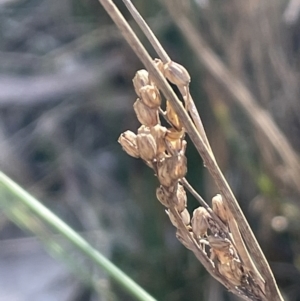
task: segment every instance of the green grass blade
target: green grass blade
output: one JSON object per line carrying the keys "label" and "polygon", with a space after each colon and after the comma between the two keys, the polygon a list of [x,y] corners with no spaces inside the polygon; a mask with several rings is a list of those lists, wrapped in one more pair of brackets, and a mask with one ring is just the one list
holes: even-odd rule
{"label": "green grass blade", "polygon": [[[94,264],[102,269],[125,290],[138,300],[147,301],[157,301],[110,261],[94,248],[85,240],[59,218],[32,196],[22,188],[3,173],[0,171],[0,207],[6,212],[8,207],[10,206],[10,202],[17,202],[22,206],[19,208],[25,208],[31,211],[33,215],[37,217],[52,228],[58,233],[89,258]],[[19,221],[23,221],[25,217],[21,210],[13,209],[17,211],[14,214],[14,220],[19,219]],[[30,225],[25,227],[31,231]],[[29,223],[22,223],[22,227]],[[31,224],[35,222],[33,217]]]}

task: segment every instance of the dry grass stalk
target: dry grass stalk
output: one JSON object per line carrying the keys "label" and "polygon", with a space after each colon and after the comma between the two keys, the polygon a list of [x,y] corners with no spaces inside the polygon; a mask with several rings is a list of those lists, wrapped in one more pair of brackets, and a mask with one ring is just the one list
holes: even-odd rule
{"label": "dry grass stalk", "polygon": [[[138,130],[137,134],[127,131],[120,136],[119,141],[124,149],[130,156],[142,158],[149,167],[153,169],[161,185],[157,189],[157,196],[160,202],[166,207],[166,211],[172,223],[177,229],[176,236],[185,247],[191,250],[209,272],[213,276],[232,292],[246,300],[282,300],[269,266],[239,206],[235,198],[219,168],[213,155],[204,131],[200,117],[190,108],[195,108],[193,101],[189,93],[189,77],[185,68],[165,57],[167,61],[153,60],[149,55],[115,5],[110,0],[99,0],[116,24],[132,48],[144,64],[147,70],[138,71],[133,81],[136,93],[139,97],[134,106],[137,117],[142,125]],[[186,166],[185,147],[186,149],[185,132],[189,135],[203,159],[205,165],[214,179],[221,193],[213,199],[213,211],[204,201],[205,207],[200,207],[195,210],[191,219],[186,207],[187,200],[183,185],[192,191],[198,200],[200,197],[189,185],[184,177],[187,171]],[[167,82],[166,78],[177,85],[182,93],[185,101],[185,108],[179,100]],[[161,97],[158,91],[162,92],[167,101],[167,110],[165,113],[160,106]],[[168,128],[161,126],[159,115],[160,111],[172,127]],[[140,22],[143,31],[151,33],[150,29]],[[250,257],[239,231],[241,231],[251,255]],[[161,48],[157,40],[150,40],[157,48]],[[188,112],[193,116],[194,121],[189,117]],[[133,10],[133,14],[139,16],[137,12]],[[130,1],[125,2],[130,5]]]}
{"label": "dry grass stalk", "polygon": [[[254,96],[238,77],[233,74],[207,44],[198,29],[196,29],[189,18],[184,12],[182,1],[172,0],[161,0],[167,9],[171,17],[176,25],[182,33],[184,38],[201,64],[216,81],[227,90],[232,98],[244,111],[248,116],[257,131],[263,135],[265,143],[278,154],[280,160],[275,163],[273,161],[272,165],[278,168],[273,168],[273,172],[282,183],[291,188],[298,193],[300,193],[299,180],[300,182],[300,163],[299,158],[282,131],[278,127],[269,113],[260,106]],[[290,82],[294,81],[290,77],[289,78]]]}

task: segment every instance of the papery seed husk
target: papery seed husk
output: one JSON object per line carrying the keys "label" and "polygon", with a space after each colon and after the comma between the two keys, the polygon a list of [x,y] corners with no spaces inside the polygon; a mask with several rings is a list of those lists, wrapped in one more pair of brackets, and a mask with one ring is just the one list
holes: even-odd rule
{"label": "papery seed husk", "polygon": [[185,208],[180,214],[181,217],[183,222],[185,225],[189,225],[190,223],[190,215],[187,209]]}
{"label": "papery seed husk", "polygon": [[167,100],[166,103],[166,113],[168,121],[178,130],[181,130],[182,128],[182,124],[178,116],[172,106],[170,102],[170,101]]}
{"label": "papery seed husk", "polygon": [[241,266],[241,264],[233,261],[233,262],[226,264],[218,264],[218,269],[221,275],[222,275],[230,282],[235,286],[237,286],[241,285],[241,281],[243,274]]}
{"label": "papery seed husk", "polygon": [[180,153],[184,154],[184,152],[182,152],[183,147],[182,142],[183,141],[179,139],[177,140],[168,140],[166,137],[165,141],[165,145],[167,150],[170,155],[175,156],[179,154]]}
{"label": "papery seed husk", "polygon": [[158,109],[152,109],[147,106],[139,99],[137,99],[133,106],[135,112],[140,123],[146,126],[151,127],[152,127],[159,123]]}
{"label": "papery seed husk", "polygon": [[128,130],[123,133],[120,136],[118,140],[118,141],[121,145],[124,151],[129,155],[133,157],[138,158],[140,157],[140,155],[136,142],[136,134],[131,131]]}
{"label": "papery seed husk", "polygon": [[173,202],[174,206],[177,210],[180,213],[185,210],[185,209],[187,205],[187,198],[186,193],[184,187],[180,184],[178,182],[176,192],[174,193],[172,198],[171,201]]}
{"label": "papery seed husk", "polygon": [[158,124],[153,127],[151,127],[150,131],[156,142],[157,148],[157,154],[161,154],[165,152],[166,148],[165,141],[165,137],[167,130],[167,129],[159,124]]}
{"label": "papery seed husk", "polygon": [[209,226],[208,222],[208,218],[210,218],[210,215],[207,210],[203,207],[198,207],[198,208],[194,210],[193,215],[191,222],[192,229],[194,234],[197,238],[200,238],[207,234],[207,230]]}
{"label": "papery seed husk", "polygon": [[169,160],[170,164],[169,168],[170,170],[170,175],[172,179],[177,180],[178,180],[182,178],[186,175],[187,171],[187,160],[185,156],[180,154],[176,156],[171,156],[172,160]]}
{"label": "papery seed husk", "polygon": [[138,96],[141,96],[140,89],[145,86],[150,84],[149,78],[149,74],[148,73],[145,69],[140,69],[142,70],[137,71],[133,79],[133,83],[135,91]]}
{"label": "papery seed husk", "polygon": [[159,200],[162,205],[168,208],[169,208],[169,199],[163,187],[164,186],[161,186],[156,189],[156,196],[158,200]]}
{"label": "papery seed husk", "polygon": [[139,89],[141,100],[144,104],[150,108],[158,108],[161,104],[161,98],[159,90],[154,86],[150,85],[147,85]]}
{"label": "papery seed husk", "polygon": [[178,86],[188,86],[190,82],[191,79],[189,74],[187,70],[181,65],[173,61],[170,61],[164,65],[164,70],[165,70],[164,74],[167,79],[172,83]]}
{"label": "papery seed husk", "polygon": [[149,126],[142,125],[138,128],[137,133],[140,134],[151,134],[151,128],[147,127]]}
{"label": "papery seed husk", "polygon": [[227,223],[228,219],[228,215],[227,210],[221,195],[219,194],[218,194],[212,198],[212,208],[213,210],[220,219],[225,223]]}
{"label": "papery seed husk", "polygon": [[166,187],[169,187],[173,185],[174,184],[174,180],[171,178],[170,174],[170,170],[168,162],[168,160],[170,160],[171,159],[168,157],[158,163],[157,166],[157,176],[160,183],[162,185]]}
{"label": "papery seed husk", "polygon": [[184,129],[178,130],[177,130],[174,128],[169,128],[166,134],[166,139],[168,139],[170,141],[176,141],[184,138],[185,133]]}
{"label": "papery seed husk", "polygon": [[170,186],[174,183],[173,182],[182,178],[186,175],[187,171],[187,161],[185,156],[180,154],[179,154],[175,156],[166,157],[165,160],[160,163],[158,167],[158,180],[159,178],[161,184],[165,186]]}
{"label": "papery seed husk", "polygon": [[136,138],[137,145],[139,152],[141,158],[146,161],[150,161],[151,162],[156,156],[156,151],[157,147],[154,139],[152,135],[150,134],[138,134]]}

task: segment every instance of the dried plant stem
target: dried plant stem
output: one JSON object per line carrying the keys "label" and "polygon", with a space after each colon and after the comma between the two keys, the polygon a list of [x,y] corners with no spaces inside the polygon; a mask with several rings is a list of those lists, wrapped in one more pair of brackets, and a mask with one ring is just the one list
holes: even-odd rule
{"label": "dried plant stem", "polygon": [[[238,223],[241,231],[246,243],[250,250],[254,260],[258,266],[259,271],[263,274],[266,282],[266,298],[261,298],[265,300],[283,300],[280,294],[269,266],[259,246],[253,233],[240,208],[238,203],[229,186],[218,166],[207,144],[204,139],[204,136],[200,135],[193,122],[165,78],[159,70],[124,18],[111,0],[99,0],[118,27],[131,47],[154,79],[155,83],[169,101],[180,119],[186,131],[189,135],[196,148],[203,159],[205,165],[214,179],[221,193],[225,200],[227,206],[230,210]],[[204,256],[203,252],[193,240],[193,237],[190,238],[198,252],[194,252],[199,259],[211,274],[226,286],[239,295],[233,287],[220,278],[212,268],[211,264],[207,262],[208,258]],[[170,208],[171,212],[175,216],[178,223],[182,223],[177,211]],[[240,296],[247,300],[251,298],[245,296]],[[185,225],[180,225],[180,228],[185,229]]]}
{"label": "dried plant stem", "polygon": [[214,218],[218,224],[221,229],[225,232],[227,232],[226,226],[224,224],[220,219],[210,207],[205,201],[190,184],[185,177],[181,181],[182,183],[186,188],[194,197]]}
{"label": "dried plant stem", "polygon": [[285,167],[288,180],[283,183],[291,186],[294,190],[300,193],[300,188],[299,184],[300,178],[300,163],[299,158],[280,129],[277,126],[268,112],[261,108],[252,94],[242,82],[232,74],[219,58],[208,46],[202,37],[200,32],[193,25],[184,13],[178,11],[173,0],[160,1],[165,5],[175,24],[176,24],[193,51],[200,62],[213,77],[219,83],[227,90],[236,102],[246,113],[255,127],[264,135],[266,139],[279,155]]}
{"label": "dried plant stem", "polygon": [[[130,0],[122,0],[139,26],[144,33],[164,64],[172,60],[171,59],[162,46],[151,29],[139,13]],[[200,117],[192,97],[188,90],[188,95],[185,94],[187,93],[180,88],[180,91],[185,100],[187,104],[187,108],[199,132],[211,153],[213,157],[213,153],[212,151],[204,129],[203,124]]]}

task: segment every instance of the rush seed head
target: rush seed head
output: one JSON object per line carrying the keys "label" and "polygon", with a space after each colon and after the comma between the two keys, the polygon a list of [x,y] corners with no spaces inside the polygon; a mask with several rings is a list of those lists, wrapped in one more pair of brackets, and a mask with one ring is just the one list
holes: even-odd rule
{"label": "rush seed head", "polygon": [[140,156],[142,159],[148,162],[151,162],[156,156],[156,150],[157,148],[156,143],[152,135],[150,134],[138,134],[136,138],[136,141]]}
{"label": "rush seed head", "polygon": [[157,109],[161,104],[161,97],[158,89],[154,86],[150,85],[146,85],[146,86],[141,87],[139,91],[140,92],[140,96],[143,103],[150,108],[155,109],[155,108]]}
{"label": "rush seed head", "polygon": [[156,109],[152,109],[147,106],[138,98],[134,104],[133,107],[136,114],[137,118],[141,124],[145,125],[149,127],[155,126],[155,125],[159,123],[158,110]]}
{"label": "rush seed head", "polygon": [[188,86],[191,80],[190,76],[187,70],[181,65],[173,61],[170,61],[164,65],[164,74],[167,79],[172,83],[178,86],[184,87]]}
{"label": "rush seed head", "polygon": [[121,145],[124,151],[129,155],[136,158],[139,158],[140,156],[136,141],[136,134],[131,131],[128,130],[123,133],[120,136],[118,140],[118,141]]}
{"label": "rush seed head", "polygon": [[138,71],[137,71],[133,79],[133,83],[135,91],[138,96],[142,96],[140,94],[140,89],[145,86],[150,84],[148,71],[144,70],[146,69],[142,69]]}

